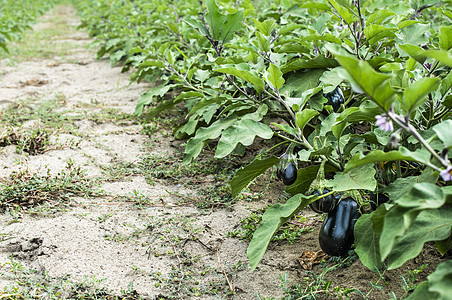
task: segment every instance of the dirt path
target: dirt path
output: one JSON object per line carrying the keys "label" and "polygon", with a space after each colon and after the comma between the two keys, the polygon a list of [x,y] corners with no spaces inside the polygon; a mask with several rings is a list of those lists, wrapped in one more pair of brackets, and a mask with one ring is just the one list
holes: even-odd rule
{"label": "dirt path", "polygon": [[[221,172],[228,162],[209,159],[191,167],[181,167],[181,142],[171,138],[171,116],[151,122],[145,133],[132,114],[138,97],[148,88],[145,84],[129,85],[129,74],[120,72],[120,67],[112,68],[107,60],[95,60],[95,52],[87,47],[91,40],[85,32],[75,30],[80,23],[72,6],[60,5],[42,17],[22,42],[11,46],[12,56],[0,60],[0,102],[3,107],[0,161],[0,177],[9,188],[0,193],[1,199],[11,201],[10,206],[0,207],[4,213],[0,214],[0,291],[15,296],[50,298],[50,294],[60,292],[59,298],[107,298],[114,294],[121,295],[120,299],[199,298],[256,299],[256,295],[279,298],[284,294],[279,276],[286,273],[290,281],[302,282],[306,276],[296,259],[305,250],[319,251],[317,240],[318,225],[313,225],[295,244],[281,243],[272,244],[262,263],[254,273],[250,273],[246,255],[247,242],[228,236],[253,209],[262,208],[276,200],[284,188],[272,181],[264,197],[256,201],[256,193],[251,192],[233,205],[219,207],[214,203],[223,201],[225,185]],[[339,269],[330,275],[341,292],[354,288],[369,290],[370,282],[379,280],[375,274],[364,269],[358,261],[348,269]],[[321,277],[311,288],[314,294],[329,283]],[[394,282],[389,291],[398,287],[400,273],[393,273]],[[14,201],[31,208],[24,210],[14,205]],[[315,224],[315,218],[308,218],[307,223]],[[389,295],[386,291],[375,296]],[[40,199],[50,200],[38,204]]]}

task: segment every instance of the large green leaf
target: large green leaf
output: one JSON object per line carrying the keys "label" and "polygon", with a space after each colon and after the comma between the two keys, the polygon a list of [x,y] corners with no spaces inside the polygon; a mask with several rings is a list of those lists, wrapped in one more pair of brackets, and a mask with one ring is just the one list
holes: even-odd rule
{"label": "large green leaf", "polygon": [[231,75],[238,77],[254,85],[261,92],[264,88],[265,84],[263,79],[251,73],[247,68],[250,68],[245,64],[240,64],[238,65],[224,65],[220,68],[214,69],[215,72],[225,73]]}
{"label": "large green leaf", "polygon": [[437,299],[444,300],[450,299],[452,292],[452,260],[447,260],[449,261],[442,262],[436,269],[433,273],[428,276],[429,288],[430,293],[437,293],[440,295]]}
{"label": "large green leaf", "polygon": [[436,78],[425,77],[418,80],[404,90],[402,101],[402,104],[406,111],[410,112],[414,110],[423,103],[427,96],[429,94],[434,91],[438,88],[440,84],[440,80]]}
{"label": "large green leaf", "polygon": [[267,70],[266,80],[269,85],[270,86],[274,89],[278,90],[282,87],[285,82],[283,75],[281,71],[276,65],[272,64],[271,63]]}
{"label": "large green leaf", "polygon": [[409,260],[419,255],[422,250],[425,242],[443,240],[450,236],[452,227],[452,208],[442,208],[435,210],[425,210],[420,213],[404,235],[400,237],[397,241],[388,257],[388,269],[394,269],[399,267]]}
{"label": "large green leaf", "polygon": [[232,197],[235,198],[242,190],[244,188],[255,178],[266,172],[265,171],[269,168],[279,163],[279,159],[275,155],[265,159],[254,159],[252,163],[238,170],[235,175],[232,179],[229,184],[231,185],[232,191]]}
{"label": "large green leaf", "polygon": [[423,49],[419,47],[409,44],[401,44],[397,46],[404,51],[412,58],[421,64],[425,63],[426,57],[424,54],[423,56]]}
{"label": "large green leaf", "polygon": [[232,34],[236,31],[240,29],[243,18],[243,11],[238,11],[233,14],[222,15],[219,11],[219,9],[214,0],[207,0],[207,4],[208,12],[205,17],[206,21],[209,25],[211,31],[210,34],[210,38],[216,41],[219,41],[223,43],[227,42],[232,39]]}
{"label": "large green leaf", "polygon": [[376,171],[373,165],[365,165],[354,169],[348,172],[336,173],[332,180],[327,181],[326,185],[331,188],[335,191],[346,191],[356,189],[361,190],[365,190],[374,191],[376,187],[377,183],[375,176]]}
{"label": "large green leaf", "polygon": [[296,116],[296,124],[299,129],[303,132],[303,130],[307,123],[313,118],[319,114],[319,112],[315,110],[311,109],[303,109],[303,110],[297,113]]}
{"label": "large green leaf", "polygon": [[364,214],[357,220],[354,229],[356,252],[362,264],[371,270],[375,267],[380,267],[382,264],[381,258],[379,252],[379,235],[375,233],[372,223],[371,218],[372,214]]}
{"label": "large green leaf", "polygon": [[236,148],[239,143],[244,146],[248,146],[252,144],[256,136],[258,136],[264,139],[270,139],[273,135],[273,130],[267,125],[252,119],[242,119],[225,129],[218,143],[217,148],[215,155],[216,158],[222,158],[226,156],[232,152]]}
{"label": "large green leaf", "polygon": [[388,210],[384,217],[384,223],[380,238],[380,252],[382,259],[388,257],[393,250],[398,238],[403,236],[413,223],[416,218],[421,211],[427,209],[433,209],[441,207],[445,201],[442,190],[437,185],[426,183],[418,183],[413,186],[409,193],[396,200],[396,204]]}
{"label": "large green leaf", "polygon": [[395,37],[395,34],[392,32],[397,30],[397,28],[391,28],[383,25],[375,24],[370,24],[369,26],[365,27],[364,32],[366,38],[369,42],[370,45],[373,45],[382,39],[386,37]]}
{"label": "large green leaf", "polygon": [[452,26],[444,26],[440,28],[439,41],[439,45],[441,50],[445,50],[447,51],[452,48]]}
{"label": "large green leaf", "polygon": [[405,195],[411,190],[414,184],[424,182],[432,183],[436,183],[438,178],[438,174],[437,176],[432,169],[427,169],[419,176],[411,176],[403,178],[398,178],[393,182],[380,191],[387,193],[390,199],[396,200]]}
{"label": "large green leaf", "polygon": [[353,10],[347,5],[342,1],[329,0],[328,2],[329,2],[344,20],[347,24],[351,24],[358,19],[357,18],[357,17]]}
{"label": "large green leaf", "polygon": [[335,59],[327,58],[323,56],[318,56],[312,59],[299,58],[291,60],[285,65],[280,69],[284,74],[293,71],[304,69],[323,69],[336,67],[339,65]]}
{"label": "large green leaf", "polygon": [[300,97],[302,93],[310,89],[318,87],[319,83],[319,79],[325,71],[324,69],[310,69],[306,71],[299,71],[294,74],[289,76],[285,84],[281,89],[280,93],[283,94],[287,91],[290,97]]}
{"label": "large green leaf", "polygon": [[384,162],[389,161],[407,160],[412,161],[416,160],[412,157],[404,155],[398,151],[384,152],[380,150],[375,150],[368,154],[369,155],[363,156],[362,154],[358,153],[352,157],[346,165],[344,171],[347,172],[353,169],[366,164],[384,161]]}
{"label": "large green leaf", "polygon": [[428,289],[429,287],[428,281],[422,281],[416,288],[413,293],[406,298],[406,300],[437,300],[438,298],[438,294],[430,292]]}
{"label": "large green leaf", "polygon": [[346,53],[343,49],[336,45],[332,44],[328,44],[327,49],[334,54],[337,61],[344,67],[347,72],[347,80],[351,83],[354,90],[358,92],[366,94],[384,109],[388,110],[395,98],[396,92],[390,85],[391,75],[376,72],[369,64],[368,62],[360,60]]}
{"label": "large green leaf", "polygon": [[229,118],[220,119],[211,124],[209,127],[201,127],[196,131],[196,135],[188,140],[184,153],[183,164],[188,164],[201,153],[206,141],[210,139],[214,139],[218,138],[225,129],[229,127],[237,121],[237,117],[227,117]]}
{"label": "large green leaf", "polygon": [[145,106],[151,104],[155,96],[156,97],[162,97],[173,87],[175,86],[171,85],[167,85],[163,84],[160,86],[152,88],[147,92],[140,96],[136,105],[135,110],[135,115],[141,115],[143,112]]}
{"label": "large green leaf", "polygon": [[451,132],[452,128],[452,120],[448,119],[432,127],[432,128],[435,132],[440,140],[444,143],[444,146],[449,149],[451,149],[452,147],[452,136]]}
{"label": "large green leaf", "polygon": [[261,223],[254,233],[247,250],[251,271],[254,271],[264,255],[266,251],[271,239],[281,226],[301,209],[318,197],[316,196],[305,196],[302,194],[297,194],[289,199],[283,204],[279,203],[272,206],[263,214]]}

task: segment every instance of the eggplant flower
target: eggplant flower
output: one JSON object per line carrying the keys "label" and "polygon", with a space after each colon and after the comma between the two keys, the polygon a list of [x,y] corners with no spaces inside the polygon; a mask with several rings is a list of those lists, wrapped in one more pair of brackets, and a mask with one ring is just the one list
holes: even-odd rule
{"label": "eggplant flower", "polygon": [[381,114],[383,115],[379,115],[375,116],[376,120],[376,123],[375,123],[381,130],[386,131],[393,131],[394,129],[393,124],[391,120],[387,114]]}
{"label": "eggplant flower", "polygon": [[449,165],[446,169],[441,171],[440,174],[443,179],[445,182],[450,181],[452,181],[452,166]]}

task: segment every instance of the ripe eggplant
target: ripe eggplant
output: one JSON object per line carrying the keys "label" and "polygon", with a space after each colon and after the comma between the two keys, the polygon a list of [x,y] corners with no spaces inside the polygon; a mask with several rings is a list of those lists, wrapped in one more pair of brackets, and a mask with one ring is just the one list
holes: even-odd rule
{"label": "ripe eggplant", "polygon": [[297,169],[294,163],[293,162],[289,162],[285,168],[279,168],[277,171],[277,177],[282,180],[285,185],[291,185],[296,182],[297,176]]}
{"label": "ripe eggplant", "polygon": [[322,250],[326,253],[332,256],[343,256],[350,250],[354,240],[354,226],[356,221],[360,216],[359,205],[354,199],[347,197],[339,202],[337,206],[333,211],[329,212],[321,227],[319,235],[319,243]]}
{"label": "ripe eggplant", "polygon": [[345,102],[344,96],[339,86],[337,86],[333,91],[328,93],[324,94],[324,97],[328,100],[327,105],[331,105],[333,107],[333,111],[336,112],[337,112],[341,105],[342,104]]}
{"label": "ripe eggplant", "polygon": [[276,174],[279,179],[282,180],[285,185],[291,185],[296,182],[297,176],[297,167],[295,163],[296,157],[294,153],[293,154],[295,145],[291,144],[286,150],[287,151],[278,158],[280,159]]}

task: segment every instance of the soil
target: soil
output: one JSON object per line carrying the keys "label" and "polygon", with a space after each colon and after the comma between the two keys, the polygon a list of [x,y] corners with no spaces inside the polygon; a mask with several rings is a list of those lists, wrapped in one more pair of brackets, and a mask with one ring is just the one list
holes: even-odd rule
{"label": "soil", "polygon": [[[51,57],[35,56],[27,59],[7,58],[0,61],[0,102],[4,108],[15,103],[35,103],[54,98],[62,115],[91,115],[87,118],[71,119],[74,131],[55,130],[50,135],[46,149],[34,155],[18,152],[15,144],[5,145],[0,152],[0,177],[5,183],[13,172],[25,170],[31,174],[60,174],[70,161],[85,170],[87,178],[97,179],[100,195],[72,195],[61,201],[62,205],[40,204],[32,209],[8,209],[0,215],[0,291],[15,285],[14,272],[10,270],[14,262],[20,263],[24,269],[47,275],[45,280],[55,281],[62,278],[71,283],[90,283],[117,295],[132,291],[131,295],[148,299],[168,298],[191,299],[256,299],[258,296],[279,299],[286,295],[281,285],[280,277],[286,274],[290,283],[308,285],[313,282],[313,274],[319,275],[335,262],[328,261],[315,265],[309,274],[303,269],[297,259],[305,251],[319,252],[318,236],[320,216],[306,210],[301,213],[307,217],[307,223],[316,223],[292,244],[285,241],[272,243],[258,268],[251,274],[246,253],[248,241],[228,236],[228,232],[238,229],[241,220],[248,217],[250,213],[277,201],[285,188],[270,173],[259,178],[248,194],[253,195],[227,205],[214,205],[202,208],[198,205],[200,188],[225,185],[213,175],[200,175],[194,183],[187,178],[178,181],[170,177],[150,180],[146,173],[139,172],[108,179],[104,171],[120,162],[134,166],[144,157],[155,154],[180,166],[183,141],[175,141],[167,125],[148,135],[143,133],[142,126],[131,117],[119,121],[111,115],[97,119],[91,116],[115,109],[116,114],[132,115],[139,96],[150,88],[150,83],[129,84],[130,73],[121,73],[121,66],[112,67],[107,59],[96,59],[96,51],[88,47],[92,40],[85,31],[75,29],[81,23],[73,6],[59,5],[40,18],[33,31],[38,33],[58,25],[55,20],[70,28],[61,34],[40,42],[50,49],[65,44],[64,52],[55,51]],[[421,255],[398,270],[388,271],[381,276],[367,269],[355,258],[350,266],[326,272],[325,279],[340,290],[355,289],[360,290],[349,295],[353,299],[362,299],[367,293],[369,299],[389,299],[394,293],[398,298],[404,294],[402,277],[426,264],[414,283],[424,280],[442,260],[433,245],[427,245]],[[38,127],[40,120],[23,124],[17,131]],[[336,298],[341,292],[325,297],[320,288],[317,292],[320,298]],[[262,197],[258,192],[268,184]],[[381,288],[371,288],[376,282]],[[73,296],[62,293],[61,298]]]}

